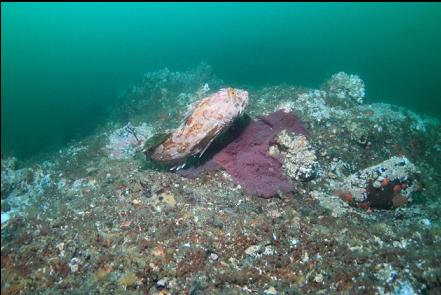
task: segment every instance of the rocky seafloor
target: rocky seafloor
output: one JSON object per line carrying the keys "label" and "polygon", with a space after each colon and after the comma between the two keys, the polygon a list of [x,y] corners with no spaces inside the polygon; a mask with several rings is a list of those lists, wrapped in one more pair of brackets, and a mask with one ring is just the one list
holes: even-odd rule
{"label": "rocky seafloor", "polygon": [[437,119],[417,114],[405,108],[383,103],[372,103],[365,96],[365,85],[359,76],[336,73],[318,89],[284,85],[260,88],[241,86],[249,91],[251,103],[245,111],[252,119],[282,109],[297,115],[309,132],[307,136],[281,131],[268,152],[281,157],[284,174],[292,180],[290,192],[281,192],[270,198],[260,198],[249,194],[224,170],[202,172],[192,179],[178,173],[153,167],[141,152],[142,143],[153,135],[177,127],[188,105],[225,85],[204,63],[196,68],[183,72],[173,72],[167,69],[146,74],[138,84],[125,91],[111,109],[113,119],[101,127],[92,135],[72,143],[63,149],[36,159],[21,161],[11,157],[1,157],[1,294],[409,294],[441,294],[441,125]]}

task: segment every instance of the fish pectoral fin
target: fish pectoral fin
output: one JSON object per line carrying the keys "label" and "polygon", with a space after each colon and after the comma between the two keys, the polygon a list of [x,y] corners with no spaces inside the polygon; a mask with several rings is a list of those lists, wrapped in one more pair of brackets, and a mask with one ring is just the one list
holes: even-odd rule
{"label": "fish pectoral fin", "polygon": [[212,138],[200,153],[199,156],[199,158],[201,158],[205,152],[214,140],[214,138]]}
{"label": "fish pectoral fin", "polygon": [[220,133],[222,130],[222,128],[219,128],[215,133],[215,134],[212,138],[206,145],[200,153],[199,156],[200,159],[202,156],[212,143],[215,139]]}

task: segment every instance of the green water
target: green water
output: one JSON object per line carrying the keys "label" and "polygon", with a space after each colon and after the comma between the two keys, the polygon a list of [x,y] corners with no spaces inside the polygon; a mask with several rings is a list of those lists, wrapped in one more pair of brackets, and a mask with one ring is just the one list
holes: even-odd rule
{"label": "green water", "polygon": [[104,119],[106,107],[111,104],[119,92],[139,80],[143,73],[167,67],[173,70],[183,70],[204,61],[212,65],[215,73],[233,86],[247,84],[258,86],[283,83],[313,87],[318,87],[322,81],[337,71],[359,74],[366,84],[368,102],[379,101],[405,106],[417,112],[441,118],[441,7],[440,3],[426,4],[344,4],[233,4],[145,4],[141,3],[121,4],[57,4],[1,3],[1,153],[26,157],[60,147],[71,139],[88,134]]}

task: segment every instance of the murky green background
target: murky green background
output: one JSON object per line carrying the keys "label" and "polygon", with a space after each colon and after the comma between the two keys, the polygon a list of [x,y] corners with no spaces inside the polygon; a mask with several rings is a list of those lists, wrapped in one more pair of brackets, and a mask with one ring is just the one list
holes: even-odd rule
{"label": "murky green background", "polygon": [[375,4],[288,4],[147,4],[143,3],[121,4],[39,4],[1,3],[1,153],[25,157],[63,146],[70,139],[87,134],[103,119],[105,109],[121,90],[138,81],[145,72],[167,67],[173,70],[183,70],[204,61],[212,65],[217,75],[234,86],[245,84],[262,85],[284,83],[316,87],[333,73],[341,70],[359,74],[366,83],[368,101],[380,101],[405,106],[417,112],[441,117],[441,7],[440,3],[426,4]]}

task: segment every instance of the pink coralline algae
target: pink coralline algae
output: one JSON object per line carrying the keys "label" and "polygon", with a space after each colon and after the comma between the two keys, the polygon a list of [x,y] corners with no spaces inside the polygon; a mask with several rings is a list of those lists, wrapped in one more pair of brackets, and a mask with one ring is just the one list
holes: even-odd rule
{"label": "pink coralline algae", "polygon": [[[280,160],[268,154],[269,146],[274,143],[275,136],[282,130],[286,130],[300,134],[307,135],[308,133],[304,126],[296,116],[283,110],[280,110],[269,115],[260,117],[247,125],[237,138],[230,143],[214,156],[212,160],[199,168],[190,170],[181,174],[189,177],[197,175],[198,172],[204,172],[208,170],[212,170],[217,164],[224,168],[232,177],[234,181],[238,184],[249,194],[260,197],[269,198],[275,196],[280,192],[288,192],[292,190],[292,185],[291,180],[284,175],[282,171],[282,164]],[[207,165],[207,169],[203,168]]]}

